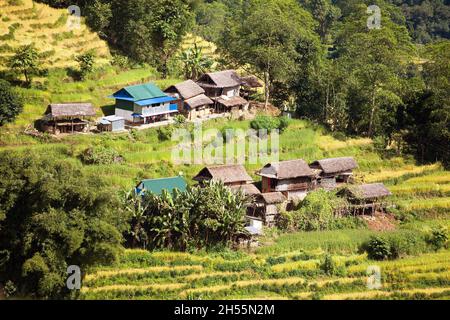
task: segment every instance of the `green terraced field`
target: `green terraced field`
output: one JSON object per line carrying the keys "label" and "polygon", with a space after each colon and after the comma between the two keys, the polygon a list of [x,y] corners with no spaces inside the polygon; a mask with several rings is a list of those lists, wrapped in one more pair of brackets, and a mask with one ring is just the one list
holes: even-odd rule
{"label": "green terraced field", "polygon": [[[112,268],[98,268],[88,273],[84,280],[80,295],[80,299],[261,299],[405,299],[409,298],[448,299],[450,295],[449,250],[401,260],[378,262],[370,261],[363,255],[337,255],[332,258],[344,269],[342,276],[326,276],[318,267],[316,262],[321,258],[324,252],[309,252],[310,258],[303,261],[294,261],[295,255],[288,256],[285,262],[273,265],[269,259],[278,257],[262,254],[247,254],[241,253],[229,254],[183,254],[167,252],[150,253],[143,250],[126,250],[119,265]],[[369,265],[379,265],[382,271],[382,287],[377,290],[368,290],[366,270]]]}

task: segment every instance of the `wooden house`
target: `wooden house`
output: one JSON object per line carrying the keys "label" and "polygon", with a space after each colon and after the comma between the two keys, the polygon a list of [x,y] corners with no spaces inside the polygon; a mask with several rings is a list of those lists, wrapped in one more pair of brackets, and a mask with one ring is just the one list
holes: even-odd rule
{"label": "wooden house", "polygon": [[215,111],[219,113],[226,112],[230,112],[238,110],[244,110],[248,108],[248,101],[241,97],[240,96],[240,90],[242,83],[241,79],[234,70],[228,70],[224,71],[203,74],[196,83],[205,90],[205,94],[214,101],[214,105]]}
{"label": "wooden house", "polygon": [[385,199],[392,194],[382,183],[371,183],[373,184],[354,185],[350,185],[345,187],[337,193],[338,195],[346,198],[350,205],[350,212],[355,215],[358,214],[366,214],[368,213],[373,215],[376,212],[383,212],[387,205]]}
{"label": "wooden house", "polygon": [[121,131],[125,130],[125,119],[122,117],[120,117],[113,115],[109,116],[107,116],[102,118],[97,125],[97,127],[99,131],[108,132],[114,132]]}
{"label": "wooden house", "polygon": [[262,193],[277,192],[281,192],[288,200],[297,202],[304,199],[308,191],[315,188],[315,175],[313,171],[304,160],[300,159],[292,160],[270,163],[264,166],[257,174],[262,177]]}
{"label": "wooden house", "polygon": [[252,204],[247,210],[248,216],[257,218],[261,219],[266,226],[274,226],[276,222],[276,219],[279,213],[279,208],[286,209],[287,198],[280,192],[270,192],[268,193],[261,193],[255,196],[255,200]]}
{"label": "wooden house", "polygon": [[152,192],[153,194],[160,195],[162,194],[163,190],[165,190],[171,193],[176,189],[183,192],[187,189],[187,184],[183,177],[179,176],[175,177],[164,178],[152,179],[147,179],[141,180],[135,188],[135,192],[138,194],[142,194],[146,192]]}
{"label": "wooden house", "polygon": [[50,104],[47,108],[44,116],[42,120],[42,124],[41,129],[45,132],[56,134],[65,133],[85,132],[89,131],[89,122],[85,119],[96,115],[93,105],[90,103],[64,103],[62,104]]}
{"label": "wooden house", "polygon": [[246,186],[252,184],[253,180],[248,174],[245,169],[242,165],[223,165],[221,166],[212,166],[203,168],[193,179],[198,182],[201,186],[206,182],[213,180],[214,181],[221,181],[227,186],[235,189],[235,190],[239,188],[252,189],[255,191],[251,186]]}
{"label": "wooden house", "polygon": [[173,103],[176,99],[166,94],[153,84],[149,83],[145,84],[135,85],[123,88],[109,97],[116,99],[115,108],[115,115],[119,117],[123,117],[127,122],[133,125],[140,125],[169,119],[171,115],[178,112],[178,108],[177,104]]}
{"label": "wooden house", "polygon": [[321,187],[328,190],[331,190],[342,184],[352,182],[353,174],[353,169],[357,168],[357,164],[353,157],[341,157],[339,158],[331,158],[314,161],[310,166],[316,174],[318,187]]}
{"label": "wooden house", "polygon": [[177,103],[179,112],[186,116],[186,118],[190,120],[194,120],[198,118],[202,118],[212,113],[213,110],[212,107],[214,103],[212,100],[205,95],[205,90],[192,80],[188,80],[169,87],[163,91],[177,100],[172,103]]}

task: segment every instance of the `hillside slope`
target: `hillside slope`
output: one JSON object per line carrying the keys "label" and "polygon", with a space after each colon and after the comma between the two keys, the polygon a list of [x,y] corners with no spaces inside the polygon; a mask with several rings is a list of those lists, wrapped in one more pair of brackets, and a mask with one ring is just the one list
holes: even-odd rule
{"label": "hillside slope", "polygon": [[[33,42],[42,56],[44,67],[59,68],[74,66],[78,63],[73,59],[78,55],[93,49],[97,56],[97,64],[103,64],[109,61],[110,53],[107,45],[105,41],[101,40],[97,34],[89,30],[82,19],[80,28],[68,28],[67,23],[69,15],[67,9],[56,9],[52,8],[47,5],[28,0],[12,1],[4,0],[0,0],[0,40],[1,44],[0,53],[0,70],[5,69],[7,60],[13,53],[16,48]],[[10,3],[18,3],[14,6]]]}

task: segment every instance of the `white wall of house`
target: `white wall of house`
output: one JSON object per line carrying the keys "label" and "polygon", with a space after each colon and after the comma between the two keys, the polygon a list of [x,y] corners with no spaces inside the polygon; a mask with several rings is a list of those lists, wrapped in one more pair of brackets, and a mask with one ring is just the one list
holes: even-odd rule
{"label": "white wall of house", "polygon": [[135,112],[143,115],[146,116],[157,114],[160,114],[169,111],[170,107],[170,103],[163,103],[165,104],[161,104],[158,106],[139,106],[135,105]]}
{"label": "white wall of house", "polygon": [[126,110],[118,108],[115,108],[115,115],[123,118],[128,121],[133,121],[133,116],[132,118],[133,111]]}
{"label": "white wall of house", "polygon": [[238,86],[230,88],[224,88],[223,91],[223,95],[230,97],[239,96],[239,91],[240,87]]}

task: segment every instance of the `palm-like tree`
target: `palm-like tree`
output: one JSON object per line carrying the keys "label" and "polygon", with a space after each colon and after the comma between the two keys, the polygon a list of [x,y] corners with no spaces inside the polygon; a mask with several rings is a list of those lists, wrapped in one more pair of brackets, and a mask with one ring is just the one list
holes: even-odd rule
{"label": "palm-like tree", "polygon": [[194,43],[194,47],[190,48],[186,50],[181,53],[179,58],[183,64],[183,69],[186,79],[196,79],[203,73],[207,72],[213,65],[213,61],[209,58],[203,55],[202,48],[198,47],[196,43]]}

